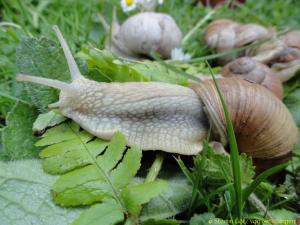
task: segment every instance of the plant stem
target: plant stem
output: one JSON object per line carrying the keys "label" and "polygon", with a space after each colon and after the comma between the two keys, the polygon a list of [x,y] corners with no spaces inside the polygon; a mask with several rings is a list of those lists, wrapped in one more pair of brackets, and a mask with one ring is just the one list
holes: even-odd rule
{"label": "plant stem", "polygon": [[[274,220],[275,222],[275,219],[272,215],[268,210],[267,208],[253,192],[252,195],[251,193],[248,199],[251,204],[257,209],[263,213],[266,213],[267,220],[268,219],[272,221]],[[274,224],[273,222],[272,224]]]}
{"label": "plant stem", "polygon": [[145,183],[154,181],[157,177],[159,173],[162,166],[162,164],[164,160],[164,155],[162,153],[158,153],[157,155],[156,153],[156,157],[150,168],[150,169],[145,179]]}
{"label": "plant stem", "polygon": [[195,32],[209,19],[213,16],[212,15],[217,11],[215,10],[210,11],[204,18],[203,18],[187,33],[182,40],[182,45],[185,45],[186,43]]}

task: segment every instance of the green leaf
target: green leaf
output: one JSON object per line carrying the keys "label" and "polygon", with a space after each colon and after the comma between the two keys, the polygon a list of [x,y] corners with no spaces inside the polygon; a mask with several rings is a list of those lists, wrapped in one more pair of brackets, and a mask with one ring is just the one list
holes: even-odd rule
{"label": "green leaf", "polygon": [[257,176],[252,183],[247,186],[243,191],[243,197],[244,201],[247,200],[251,193],[255,191],[255,190],[259,185],[260,183],[265,181],[268,177],[280,171],[288,165],[290,163],[282,163],[284,164],[277,165],[266,170]]}
{"label": "green leaf", "polygon": [[[299,214],[290,211],[285,209],[279,209],[275,210],[272,210],[268,211],[274,218],[273,222],[275,222],[272,224],[297,224],[296,221],[297,218],[299,218]],[[251,219],[254,221],[256,220],[258,221],[262,221],[262,223],[263,225],[267,225],[271,224],[271,221],[265,218],[265,213],[263,212],[257,212],[259,213],[250,214],[249,217]]]}
{"label": "green leaf", "polygon": [[300,149],[300,88],[297,89],[286,97],[285,100],[285,102],[295,121],[298,127],[298,146]]}
{"label": "green leaf", "polygon": [[47,128],[48,127],[54,126],[66,120],[67,118],[62,115],[56,110],[52,110],[47,113],[41,114],[40,114],[33,124],[33,131],[41,131]]}
{"label": "green leaf", "polygon": [[154,220],[156,219],[150,219],[142,223],[142,225],[179,225],[181,224],[180,221],[168,219]]}
{"label": "green leaf", "polygon": [[8,115],[6,120],[7,126],[3,129],[2,134],[3,154],[7,159],[11,160],[31,158],[34,158],[38,156],[38,148],[34,146],[35,141],[36,143],[37,138],[33,136],[32,131],[32,125],[37,115],[37,111],[34,107],[21,103],[16,103],[12,110]]}
{"label": "green leaf", "polygon": [[143,207],[140,217],[141,221],[145,221],[149,219],[161,219],[168,218],[185,211],[188,209],[191,200],[192,194],[192,187],[187,183],[187,179],[185,177],[176,175],[174,176],[168,175],[167,182],[168,180],[168,185],[167,189],[158,196],[154,198],[148,203]]}
{"label": "green leaf", "polygon": [[167,187],[168,186],[166,181],[160,180],[156,181],[138,184],[126,187],[122,192],[121,195],[126,207],[131,214],[138,216],[141,210],[141,205],[146,203],[150,201],[153,197],[155,197],[165,191]]}
{"label": "green leaf", "polygon": [[159,62],[151,61],[146,61],[133,63],[122,61],[118,59],[109,52],[105,50],[101,50],[94,48],[85,48],[78,54],[82,57],[87,60],[88,66],[93,69],[100,73],[101,79],[98,78],[98,80],[111,82],[110,81],[126,82],[133,81],[155,81],[173,83],[188,85],[188,80],[184,77],[177,73],[167,68]]}
{"label": "green leaf", "polygon": [[[27,38],[23,40],[17,49],[16,58],[16,62],[18,70],[21,73],[38,76],[65,81],[69,81],[70,76],[67,64],[61,48],[56,43],[45,38],[36,39],[34,38]],[[58,90],[41,85],[33,84],[26,83],[25,85],[33,103],[39,109],[43,112],[48,111],[48,105],[58,100]]]}
{"label": "green leaf", "polygon": [[189,225],[205,225],[209,224],[213,225],[224,224],[222,225],[227,225],[229,224],[225,222],[221,219],[216,218],[214,214],[212,213],[205,213],[201,214],[195,214],[190,220]]}
{"label": "green leaf", "polygon": [[47,225],[66,225],[71,223],[81,213],[82,209],[66,209],[55,205],[52,200],[49,190],[55,179],[55,177],[44,173],[39,160],[26,160],[22,161],[17,161],[5,163],[0,161],[0,212],[1,224],[10,225],[24,224]]}
{"label": "green leaf", "polygon": [[82,213],[79,218],[75,220],[72,224],[73,225],[113,225],[119,222],[122,222],[124,218],[122,207],[114,201],[110,200],[112,201],[107,201],[100,204],[96,204],[92,206],[87,210]]}
{"label": "green leaf", "polygon": [[50,173],[59,174],[64,174],[57,179],[52,188],[54,199],[57,203],[65,206],[84,205],[91,204],[98,201],[102,201],[107,196],[111,197],[116,195],[117,189],[120,190],[126,186],[135,175],[139,168],[142,153],[140,149],[133,147],[127,150],[126,141],[123,135],[117,132],[113,137],[110,142],[96,138],[82,130],[74,123],[67,122],[48,130],[36,144],[40,146],[47,146],[39,155],[45,159],[43,165],[45,170]]}
{"label": "green leaf", "polygon": [[[225,181],[225,177],[228,177],[230,182],[233,182],[233,175],[231,165],[231,161],[229,155],[225,155],[224,153],[220,153],[215,151],[211,149],[207,149],[207,151],[202,154],[197,156],[195,160],[199,162],[204,158],[203,164],[201,167],[202,172],[207,180],[208,179],[212,183],[217,183],[224,184]],[[242,153],[239,157],[241,168],[241,178],[243,184],[247,184],[251,183],[255,174],[254,167],[252,163],[252,158]]]}

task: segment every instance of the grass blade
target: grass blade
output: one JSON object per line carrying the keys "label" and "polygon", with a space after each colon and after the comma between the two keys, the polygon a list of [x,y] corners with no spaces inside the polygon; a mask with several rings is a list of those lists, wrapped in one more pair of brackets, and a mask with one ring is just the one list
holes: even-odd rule
{"label": "grass blade", "polygon": [[228,136],[230,149],[231,162],[233,174],[234,181],[235,199],[236,202],[235,207],[236,215],[238,218],[242,218],[243,200],[242,189],[241,174],[240,170],[239,153],[237,144],[236,140],[232,123],[230,119],[229,112],[222,93],[220,89],[216,79],[215,78],[212,70],[210,66],[206,60],[208,67],[211,74],[220,99],[221,101],[225,117]]}

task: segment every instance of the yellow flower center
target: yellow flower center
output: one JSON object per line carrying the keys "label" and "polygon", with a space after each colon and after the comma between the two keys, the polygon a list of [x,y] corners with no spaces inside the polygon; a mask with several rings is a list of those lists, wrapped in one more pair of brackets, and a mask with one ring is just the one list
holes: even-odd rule
{"label": "yellow flower center", "polygon": [[133,4],[134,0],[125,0],[125,2],[127,6],[131,6]]}

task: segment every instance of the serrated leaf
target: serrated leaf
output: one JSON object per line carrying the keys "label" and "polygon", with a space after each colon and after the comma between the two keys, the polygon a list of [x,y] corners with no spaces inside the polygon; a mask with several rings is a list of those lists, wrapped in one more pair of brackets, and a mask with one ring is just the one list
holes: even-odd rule
{"label": "serrated leaf", "polygon": [[79,218],[75,220],[72,224],[73,225],[113,225],[119,222],[122,222],[124,218],[122,207],[114,201],[112,199],[111,201],[107,201],[100,204],[96,204],[92,206],[87,210],[82,213]]}
{"label": "serrated leaf", "polygon": [[33,124],[33,131],[41,131],[47,128],[48,127],[54,126],[66,120],[67,118],[65,117],[56,110],[52,110],[47,113],[40,114]]}
{"label": "serrated leaf", "polygon": [[33,136],[32,131],[32,125],[37,115],[37,111],[34,107],[21,103],[16,103],[12,110],[8,115],[6,120],[7,126],[2,130],[2,134],[3,154],[7,159],[12,160],[21,159],[34,158],[38,156],[38,148],[34,146],[35,141],[36,143],[37,138]]}
{"label": "serrated leaf", "polygon": [[[45,38],[36,39],[34,38],[27,38],[22,40],[20,45],[18,46],[16,54],[16,62],[18,71],[21,73],[33,75],[55,79],[64,81],[68,81],[70,79],[70,75],[66,61],[61,48],[58,45],[58,44]],[[30,97],[34,105],[43,112],[48,111],[48,106],[49,104],[57,101],[58,97],[58,90],[41,85],[33,84],[25,84]]]}
{"label": "serrated leaf", "polygon": [[[224,176],[228,177],[232,182],[233,180],[233,176],[230,159],[229,155],[226,155],[222,153],[219,153],[210,149],[209,148],[207,152],[208,153],[199,155],[196,160],[199,161],[204,158],[203,162],[201,163],[205,164],[201,166],[203,169],[203,173],[207,179],[212,180],[210,181],[220,182],[224,181]],[[241,175],[242,183],[247,184],[251,183],[252,179],[255,175],[254,167],[252,163],[252,159],[244,154],[240,154],[239,158],[241,169]]]}
{"label": "serrated leaf", "polygon": [[160,180],[159,180],[151,182],[138,184],[130,186],[129,186],[122,191],[121,196],[129,213],[138,216],[141,210],[141,205],[146,203],[148,202],[154,197],[160,194],[164,191],[166,190],[167,186],[168,186],[166,181]]}
{"label": "serrated leaf", "polygon": [[[77,139],[78,136],[77,136],[80,131],[79,130],[80,126],[75,123],[64,123],[52,129],[49,129],[46,133],[42,135],[42,139],[41,139],[35,143],[36,146],[44,146],[51,145],[62,142],[63,141],[75,139]],[[92,136],[86,133],[87,136],[90,137]]]}
{"label": "serrated leaf", "polygon": [[39,155],[45,159],[43,165],[45,170],[50,173],[64,174],[57,179],[52,188],[54,199],[57,203],[65,206],[84,205],[91,204],[98,201],[102,201],[107,196],[112,197],[114,194],[114,188],[120,190],[126,186],[135,175],[140,166],[141,154],[141,150],[135,147],[127,149],[126,141],[123,135],[117,132],[112,138],[110,142],[96,138],[81,129],[74,123],[67,122],[48,130],[36,144],[40,146],[47,146]]}
{"label": "serrated leaf", "polygon": [[67,225],[75,219],[81,213],[82,209],[66,209],[55,205],[52,200],[49,190],[55,179],[55,177],[44,173],[39,160],[26,160],[22,161],[17,161],[5,163],[0,161],[0,212],[1,224],[10,225],[28,225],[32,224],[37,225]]}

